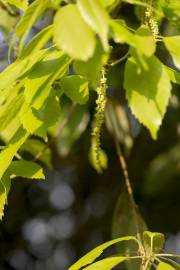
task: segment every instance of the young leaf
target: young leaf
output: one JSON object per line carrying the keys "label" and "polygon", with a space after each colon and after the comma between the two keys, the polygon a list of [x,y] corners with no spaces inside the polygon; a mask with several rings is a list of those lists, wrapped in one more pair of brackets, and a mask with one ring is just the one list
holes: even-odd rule
{"label": "young leaf", "polygon": [[172,57],[174,63],[177,68],[180,69],[180,35],[176,36],[166,37],[165,36],[163,40],[165,45]]}
{"label": "young leaf", "polygon": [[94,263],[89,266],[85,267],[84,270],[98,270],[96,269],[105,270],[110,270],[115,267],[115,266],[119,264],[127,259],[127,257],[122,257],[118,256],[120,257],[113,257],[104,259]]}
{"label": "young leaf", "polygon": [[20,53],[22,49],[27,37],[30,30],[35,23],[38,19],[41,14],[49,7],[49,1],[51,0],[37,0],[30,4],[26,10],[25,14],[23,15],[16,28],[12,43],[10,49],[11,49],[14,44],[14,43],[18,38],[20,39],[19,44],[19,51]]}
{"label": "young leaf", "polygon": [[157,270],[174,270],[176,269],[169,264],[162,262],[160,262],[157,267]]}
{"label": "young leaf", "polygon": [[97,258],[101,255],[106,248],[110,247],[110,246],[123,241],[136,241],[136,238],[132,236],[125,236],[127,237],[123,237],[116,239],[112,240],[101,245],[97,247],[88,253],[74,264],[67,270],[78,270],[87,265],[92,263]]}
{"label": "young leaf", "polygon": [[100,37],[105,51],[108,51],[109,47],[108,42],[109,20],[109,18],[108,14],[104,8],[103,7],[100,0],[78,0],[77,3],[77,5],[79,9],[82,16],[87,23]]}
{"label": "young leaf", "polygon": [[58,47],[68,54],[73,58],[85,61],[89,59],[93,54],[95,47],[95,35],[93,32],[83,19],[76,5],[70,4],[64,7],[63,7],[56,13],[54,21],[54,40]]}
{"label": "young leaf", "polygon": [[143,239],[144,245],[146,252],[146,254],[159,253],[162,249],[164,245],[165,239],[164,240],[164,235],[160,233],[154,233],[147,231],[145,231],[143,235]]}
{"label": "young leaf", "polygon": [[73,67],[75,72],[80,75],[84,76],[92,85],[95,88],[97,85],[100,74],[101,71],[104,64],[106,63],[108,56],[104,51],[100,42],[100,41],[97,40],[97,43],[96,48],[93,55],[89,60],[85,62],[81,61],[75,61]]}
{"label": "young leaf", "polygon": [[10,166],[9,165],[8,171],[11,175],[15,175],[20,177],[34,179],[45,179],[45,177],[42,168],[37,164],[33,162],[22,160],[18,161],[13,161]]}
{"label": "young leaf", "polygon": [[61,79],[60,84],[62,91],[67,96],[75,102],[79,103],[80,104],[84,104],[88,101],[89,95],[88,83],[86,79],[85,80],[82,76],[76,75],[70,75],[72,76],[67,76]]}
{"label": "young leaf", "polygon": [[129,58],[126,64],[125,69],[124,87],[126,90],[126,96],[130,107],[133,113],[138,119],[144,125],[149,129],[152,136],[155,140],[157,137],[157,132],[162,122],[169,100],[171,92],[171,86],[168,74],[166,72],[162,63],[154,56],[145,60],[148,66],[148,70],[142,70],[141,74],[137,71],[139,67],[133,57]]}

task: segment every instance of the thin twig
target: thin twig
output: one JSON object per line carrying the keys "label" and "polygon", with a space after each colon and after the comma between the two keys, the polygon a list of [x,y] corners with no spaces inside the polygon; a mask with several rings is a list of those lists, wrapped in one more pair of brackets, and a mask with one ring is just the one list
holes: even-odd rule
{"label": "thin twig", "polygon": [[119,143],[118,140],[115,130],[114,124],[112,120],[111,122],[112,128],[114,132],[113,133],[114,140],[116,147],[118,158],[123,172],[125,183],[130,200],[131,205],[134,218],[138,242],[140,247],[140,251],[144,256],[144,249],[141,242],[142,242],[141,236],[140,234],[140,230],[137,213],[137,207],[134,199],[133,192],[129,175],[127,167],[126,160],[125,159]]}
{"label": "thin twig", "polygon": [[129,53],[130,55],[129,50],[124,56],[117,60],[113,62],[108,64],[110,66],[114,66],[120,63],[126,59],[129,55]]}

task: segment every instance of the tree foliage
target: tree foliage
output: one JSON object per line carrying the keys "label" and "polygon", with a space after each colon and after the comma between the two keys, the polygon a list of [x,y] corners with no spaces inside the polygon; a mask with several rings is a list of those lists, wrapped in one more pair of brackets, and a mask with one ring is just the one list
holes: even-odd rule
{"label": "tree foliage", "polygon": [[[2,142],[2,149],[0,153],[0,214],[2,219],[4,209],[11,183],[15,176],[33,179],[36,178],[45,179],[42,169],[35,161],[39,160],[50,167],[50,160],[47,152],[49,135],[58,131],[58,124],[63,122],[63,117],[66,119],[71,111],[67,106],[65,97],[78,107],[77,120],[66,132],[71,140],[71,130],[77,128],[86,113],[86,109],[95,91],[97,94],[95,114],[92,123],[91,145],[89,147],[89,158],[96,171],[100,173],[107,167],[107,157],[101,146],[101,130],[104,122],[106,112],[109,122],[108,127],[115,138],[116,144],[119,139],[112,118],[108,114],[108,100],[107,93],[109,69],[119,63],[123,62],[123,86],[128,106],[138,121],[148,129],[153,139],[156,139],[168,106],[171,95],[173,84],[180,84],[180,75],[178,71],[180,67],[180,38],[178,34],[167,36],[162,36],[159,31],[162,21],[167,20],[177,31],[180,29],[178,17],[179,4],[177,0],[140,1],[134,0],[82,0],[72,1],[50,0],[35,0],[30,3],[26,0],[1,0],[5,8],[24,11],[16,26],[9,48],[9,59],[11,63],[0,73],[0,134]],[[168,269],[180,269],[176,262],[170,261],[171,267],[166,255],[159,254],[164,244],[163,235],[156,233],[145,232],[141,237],[135,236],[120,238],[104,244],[86,255],[70,268],[70,270],[87,269],[91,270],[98,269],[106,270],[111,269],[120,263],[128,260],[141,259],[144,269],[149,269],[155,264],[159,270]],[[137,259],[126,253],[95,261],[106,247],[122,241],[134,241],[138,244]],[[137,26],[132,28],[125,20],[116,16],[116,10],[127,4],[134,8],[137,18]],[[31,29],[48,10],[52,11],[52,22],[36,34],[33,38],[29,38]],[[169,66],[162,60],[158,52],[159,46],[164,46],[172,60],[173,66]],[[34,156],[34,161],[25,159],[20,154],[23,148]],[[125,54],[119,59],[113,57],[116,48]],[[78,132],[73,140],[79,137]],[[63,132],[59,135],[64,139]]]}

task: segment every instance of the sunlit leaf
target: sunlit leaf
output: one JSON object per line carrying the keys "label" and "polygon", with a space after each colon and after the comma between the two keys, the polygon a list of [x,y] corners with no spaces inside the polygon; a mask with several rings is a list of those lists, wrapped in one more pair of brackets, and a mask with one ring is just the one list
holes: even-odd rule
{"label": "sunlit leaf", "polygon": [[110,270],[115,267],[115,266],[119,264],[127,259],[126,257],[119,257],[121,256],[117,257],[107,258],[94,263],[89,266],[85,267],[84,270],[95,270],[99,269],[104,270]]}
{"label": "sunlit leaf", "polygon": [[128,102],[133,114],[136,116],[139,121],[149,129],[153,138],[156,139],[157,137],[157,132],[162,122],[162,120],[166,111],[170,96],[171,92],[171,86],[170,82],[169,77],[164,68],[162,63],[154,56],[153,57],[146,59],[148,70],[142,70],[141,74],[138,71],[138,65],[132,57],[128,59],[125,68],[125,72],[124,87],[126,90],[126,95]]}
{"label": "sunlit leaf", "polygon": [[180,69],[180,35],[178,36],[164,37],[164,39],[163,40],[165,45],[172,57],[174,63],[176,67]]}
{"label": "sunlit leaf", "polygon": [[12,175],[13,175],[25,178],[36,179],[44,179],[45,177],[42,168],[37,164],[33,162],[22,160],[18,160],[20,161],[13,161],[10,166],[9,165],[8,172]]}
{"label": "sunlit leaf", "polygon": [[157,267],[157,270],[174,270],[176,269],[169,264],[162,262],[160,262]]}
{"label": "sunlit leaf", "polygon": [[48,8],[50,0],[36,0],[36,1],[29,5],[21,19],[18,24],[15,30],[15,32],[11,46],[11,49],[17,39],[20,39],[18,48],[20,53],[22,49],[27,37],[30,30],[35,23],[39,18],[40,15]]}
{"label": "sunlit leaf", "polygon": [[77,3],[79,9],[82,16],[87,23],[100,37],[105,51],[108,51],[109,46],[108,43],[109,20],[109,18],[108,14],[104,8],[103,7],[100,0],[78,0]]}
{"label": "sunlit leaf", "polygon": [[104,64],[106,63],[108,56],[104,51],[100,42],[98,40],[97,43],[96,48],[93,55],[89,60],[85,62],[81,61],[75,61],[75,62],[73,66],[76,73],[83,76],[88,80],[89,80],[93,87],[96,87],[100,76],[101,70]]}
{"label": "sunlit leaf", "polygon": [[101,245],[97,247],[88,253],[68,269],[71,270],[78,270],[87,265],[90,264],[97,258],[101,255],[106,248],[110,247],[110,246],[123,241],[136,241],[136,238],[132,236],[125,236],[127,237],[123,237],[116,239],[112,240]]}
{"label": "sunlit leaf", "polygon": [[88,83],[86,79],[85,80],[82,76],[76,75],[70,75],[72,76],[67,76],[61,79],[60,85],[63,93],[75,102],[76,102],[80,104],[84,104],[88,101],[89,95]]}
{"label": "sunlit leaf", "polygon": [[73,58],[85,61],[89,59],[93,54],[95,47],[95,36],[93,32],[83,19],[76,5],[70,4],[59,10],[55,16],[54,23],[54,40],[58,47],[60,48],[68,54]]}
{"label": "sunlit leaf", "polygon": [[11,180],[9,174],[6,174],[1,178],[0,183],[0,220],[1,220],[4,214],[4,208],[7,203],[7,199],[8,195],[11,185]]}
{"label": "sunlit leaf", "polygon": [[21,127],[15,134],[9,142],[7,146],[0,152],[0,180],[1,178],[9,166],[13,158],[21,146],[25,141],[28,137],[29,135],[30,134],[26,131]]}
{"label": "sunlit leaf", "polygon": [[170,79],[173,83],[180,84],[180,72],[177,72],[176,70],[169,68],[171,67],[165,66],[164,67],[170,78]]}

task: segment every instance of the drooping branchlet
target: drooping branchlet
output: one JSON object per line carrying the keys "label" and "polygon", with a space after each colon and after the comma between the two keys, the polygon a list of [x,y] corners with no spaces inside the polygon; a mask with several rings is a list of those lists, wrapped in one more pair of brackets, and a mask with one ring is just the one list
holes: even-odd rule
{"label": "drooping branchlet", "polygon": [[103,68],[102,71],[100,80],[99,85],[97,88],[97,94],[98,96],[96,100],[96,111],[94,117],[92,132],[92,150],[94,153],[95,161],[98,167],[101,168],[102,168],[101,160],[100,158],[101,146],[101,142],[100,140],[101,136],[101,132],[102,126],[104,122],[105,116],[105,109],[107,100],[106,95],[106,86],[107,88],[106,81],[105,72],[105,68]]}
{"label": "drooping branchlet", "polygon": [[159,33],[158,24],[155,14],[154,10],[155,6],[154,1],[152,0],[149,1],[150,7],[147,8],[145,12],[145,20],[146,26],[147,24],[150,28],[152,32],[155,39],[156,39]]}

